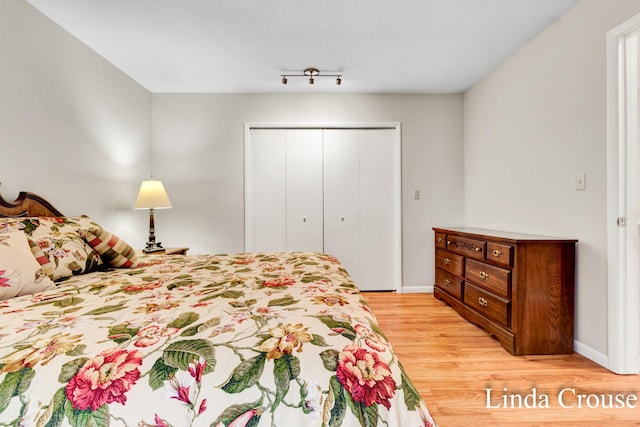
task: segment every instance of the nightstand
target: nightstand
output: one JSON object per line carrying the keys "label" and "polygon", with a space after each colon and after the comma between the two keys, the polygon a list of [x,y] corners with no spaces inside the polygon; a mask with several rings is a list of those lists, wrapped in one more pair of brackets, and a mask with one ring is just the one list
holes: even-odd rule
{"label": "nightstand", "polygon": [[164,250],[152,252],[148,254],[156,255],[154,254],[167,255],[187,255],[187,251],[189,250],[189,247],[176,247],[174,248],[164,248]]}

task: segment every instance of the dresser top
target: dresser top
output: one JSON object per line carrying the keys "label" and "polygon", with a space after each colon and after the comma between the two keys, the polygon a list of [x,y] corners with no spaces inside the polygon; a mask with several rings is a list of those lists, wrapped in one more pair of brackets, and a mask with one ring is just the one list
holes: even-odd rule
{"label": "dresser top", "polygon": [[526,241],[533,242],[537,241],[544,242],[550,242],[554,241],[559,242],[576,242],[579,240],[559,237],[547,236],[513,232],[470,227],[445,227],[441,228],[437,227],[433,227],[434,231],[452,234],[453,233],[465,234],[470,236],[484,238],[488,237],[511,241]]}

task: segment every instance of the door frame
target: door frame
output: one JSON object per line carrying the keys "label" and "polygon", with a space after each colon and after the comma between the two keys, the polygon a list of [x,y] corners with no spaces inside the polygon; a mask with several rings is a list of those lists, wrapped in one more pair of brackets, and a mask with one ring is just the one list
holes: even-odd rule
{"label": "door frame", "polygon": [[[398,151],[396,166],[398,171],[399,189],[397,202],[394,207],[394,214],[397,219],[395,227],[398,231],[398,238],[394,250],[396,257],[393,261],[398,271],[397,283],[393,290],[399,293],[402,293],[403,283],[403,270],[402,243],[403,239],[402,214],[402,157],[401,126],[400,122],[305,122],[244,122],[244,164],[243,181],[249,169],[249,156],[247,155],[250,143],[250,133],[251,129],[367,129],[391,129],[395,131],[394,142]],[[246,232],[247,224],[247,211],[252,208],[250,198],[246,191],[246,180],[243,185],[244,197],[244,210],[243,214],[245,219],[244,236],[244,245],[246,251],[247,243],[247,236]]]}
{"label": "door frame", "polygon": [[608,318],[608,369],[621,374],[638,374],[640,369],[640,301],[639,244],[638,231],[640,216],[635,195],[640,193],[638,148],[638,90],[629,92],[626,86],[629,82],[626,70],[636,70],[631,76],[632,85],[637,87],[638,58],[636,45],[632,64],[626,64],[625,37],[640,28],[640,13],[608,31],[606,36],[607,48],[607,250]]}

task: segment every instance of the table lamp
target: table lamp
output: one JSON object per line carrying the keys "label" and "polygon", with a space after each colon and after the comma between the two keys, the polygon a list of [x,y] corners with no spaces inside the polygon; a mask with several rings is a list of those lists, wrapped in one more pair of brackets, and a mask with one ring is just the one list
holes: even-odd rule
{"label": "table lamp", "polygon": [[160,251],[164,250],[160,242],[155,242],[154,209],[165,209],[172,208],[171,202],[161,181],[155,180],[148,180],[142,182],[137,198],[134,205],[134,209],[149,209],[149,234],[147,242],[143,252],[148,253]]}

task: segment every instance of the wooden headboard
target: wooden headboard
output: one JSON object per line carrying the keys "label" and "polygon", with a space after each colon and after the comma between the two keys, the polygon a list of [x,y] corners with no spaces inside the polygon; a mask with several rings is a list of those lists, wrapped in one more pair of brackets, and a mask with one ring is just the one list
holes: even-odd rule
{"label": "wooden headboard", "polygon": [[45,199],[38,195],[33,193],[22,191],[18,196],[14,202],[7,202],[0,194],[0,217],[21,217],[44,216],[65,216]]}

